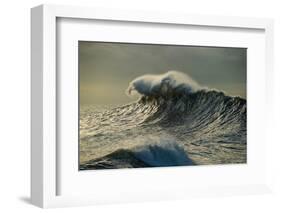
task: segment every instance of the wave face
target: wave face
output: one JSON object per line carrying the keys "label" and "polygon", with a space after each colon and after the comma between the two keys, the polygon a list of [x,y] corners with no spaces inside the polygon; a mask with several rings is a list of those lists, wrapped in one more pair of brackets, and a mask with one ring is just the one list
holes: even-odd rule
{"label": "wave face", "polygon": [[134,91],[141,95],[139,100],[133,103],[113,108],[106,109],[95,106],[82,106],[80,113],[80,169],[134,168],[145,167],[171,166],[194,165],[225,164],[246,163],[246,100],[239,97],[230,97],[219,91],[204,89],[189,77],[183,77],[181,73],[173,71],[160,76],[142,76],[131,82],[128,89],[129,95]]}

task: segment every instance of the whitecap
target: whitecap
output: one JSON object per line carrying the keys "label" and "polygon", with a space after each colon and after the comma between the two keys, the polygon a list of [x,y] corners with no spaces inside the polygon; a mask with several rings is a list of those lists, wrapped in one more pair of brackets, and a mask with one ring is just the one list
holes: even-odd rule
{"label": "whitecap", "polygon": [[203,88],[188,75],[178,71],[169,71],[165,73],[158,75],[153,75],[149,74],[138,77],[129,83],[129,86],[127,90],[127,94],[130,95],[134,94],[135,92],[141,95],[150,96],[164,96],[169,94],[182,93],[182,92],[193,93]]}

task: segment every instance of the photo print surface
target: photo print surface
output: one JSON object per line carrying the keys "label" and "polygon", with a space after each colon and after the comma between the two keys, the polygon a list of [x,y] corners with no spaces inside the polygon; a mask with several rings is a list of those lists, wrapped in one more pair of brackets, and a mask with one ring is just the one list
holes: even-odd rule
{"label": "photo print surface", "polygon": [[79,157],[79,170],[135,168],[232,164],[242,164],[247,162],[247,155],[246,124],[247,120],[246,93],[247,48],[213,47],[122,43],[79,41]]}

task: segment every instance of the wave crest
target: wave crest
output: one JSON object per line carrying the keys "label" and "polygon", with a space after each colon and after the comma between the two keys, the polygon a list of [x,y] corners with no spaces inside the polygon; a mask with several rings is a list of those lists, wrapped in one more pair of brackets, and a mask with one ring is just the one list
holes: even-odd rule
{"label": "wave crest", "polygon": [[136,92],[141,95],[150,96],[166,96],[173,95],[181,93],[192,93],[197,91],[203,89],[199,84],[186,74],[178,71],[169,71],[163,74],[157,75],[144,75],[137,78],[130,82],[127,90],[127,94],[130,95],[134,94]]}

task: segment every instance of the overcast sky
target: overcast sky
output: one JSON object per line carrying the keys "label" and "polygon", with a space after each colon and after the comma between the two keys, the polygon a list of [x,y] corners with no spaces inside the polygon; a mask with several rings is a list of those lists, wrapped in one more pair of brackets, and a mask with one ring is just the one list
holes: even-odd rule
{"label": "overcast sky", "polygon": [[205,47],[179,46],[163,45],[131,44],[92,42],[79,41],[79,64],[80,86],[80,100],[81,104],[121,104],[133,101],[124,93],[130,81],[141,75],[148,74],[161,74],[171,70],[176,70],[186,73],[201,85],[225,91],[228,95],[246,97],[246,49],[242,48],[227,48]]}

